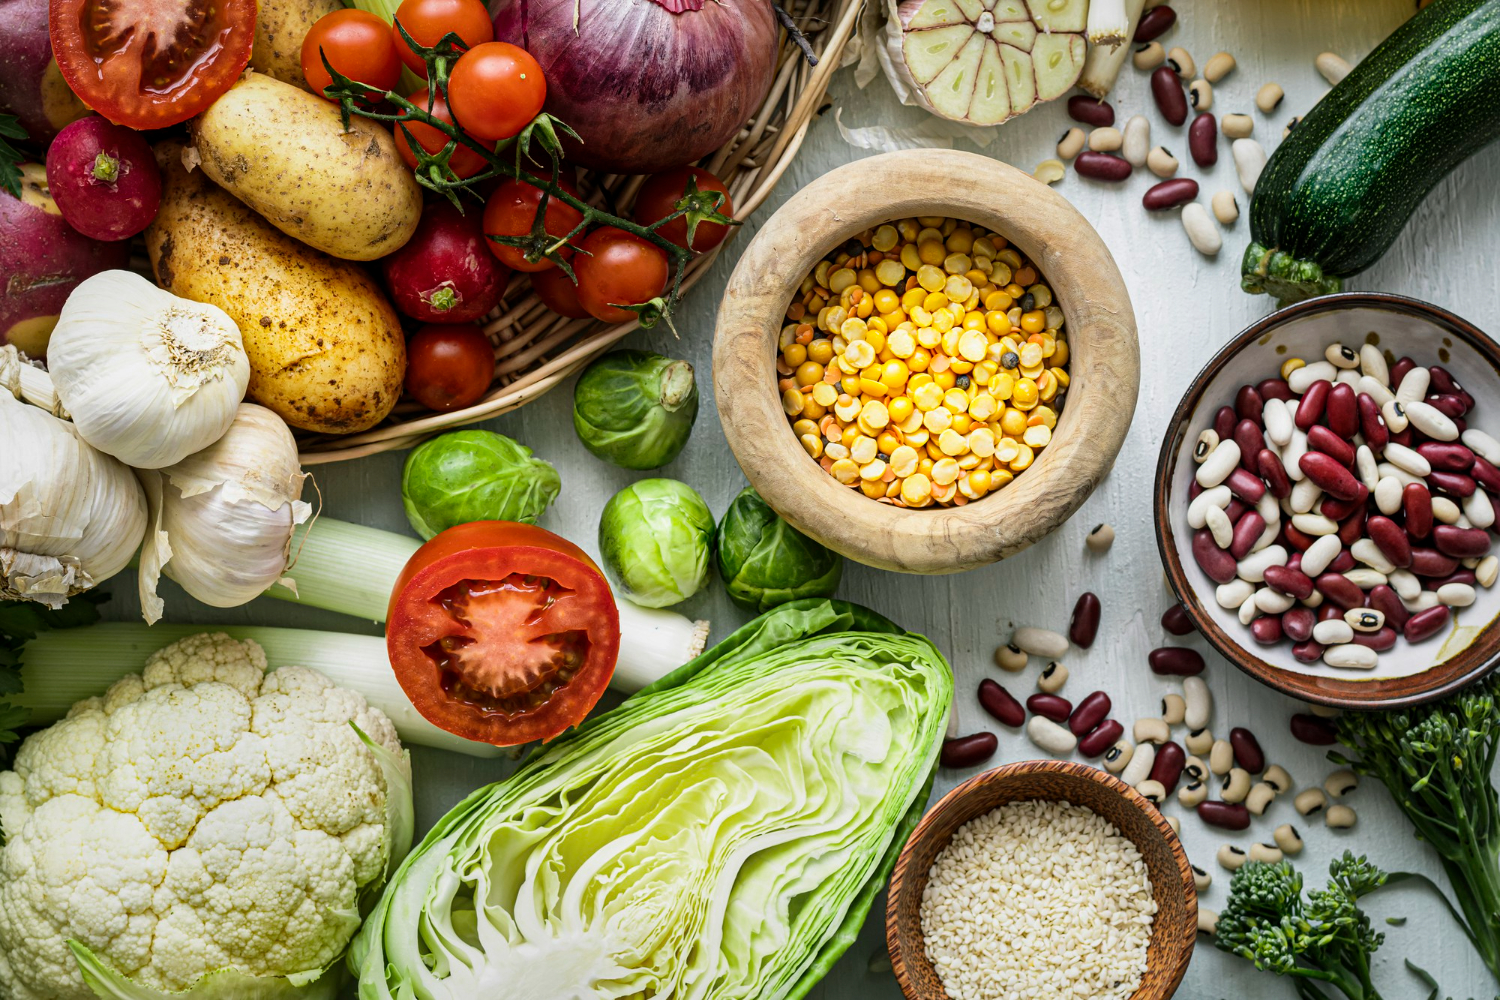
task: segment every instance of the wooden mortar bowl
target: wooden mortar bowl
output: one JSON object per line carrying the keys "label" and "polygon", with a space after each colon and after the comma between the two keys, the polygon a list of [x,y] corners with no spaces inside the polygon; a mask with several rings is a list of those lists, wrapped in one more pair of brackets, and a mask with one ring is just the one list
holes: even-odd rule
{"label": "wooden mortar bowl", "polygon": [[[1069,202],[1025,173],[983,155],[947,150],[914,150],[878,155],[839,167],[804,187],[767,221],[739,259],[722,300],[715,333],[713,373],[717,407],[728,443],[751,484],[772,508],[802,532],[856,561],[892,571],[933,574],[963,571],[1014,555],[1051,532],[1075,512],[1111,468],[1131,421],[1139,385],[1139,356],[1134,315],[1120,272],[1098,234]],[[940,216],[964,219],[1000,233],[1039,267],[1066,316],[1071,384],[1051,442],[1011,484],[963,507],[908,509],[874,501],[832,479],[802,448],[782,408],[777,387],[776,344],[792,294],[825,254],[851,237],[884,223],[915,216]]]}
{"label": "wooden mortar bowl", "polygon": [[1013,763],[984,772],[957,786],[932,807],[912,833],[898,859],[889,887],[886,922],[887,941],[893,970],[907,1000],[948,1000],[948,996],[926,955],[920,917],[921,901],[934,860],[961,825],[1006,803],[1029,800],[1061,801],[1086,806],[1108,821],[1135,845],[1145,862],[1157,908],[1147,952],[1148,968],[1131,1000],[1165,1000],[1173,995],[1186,972],[1197,937],[1197,897],[1190,864],[1182,845],[1160,812],[1135,790],[1103,770],[1073,761],[1048,759]]}

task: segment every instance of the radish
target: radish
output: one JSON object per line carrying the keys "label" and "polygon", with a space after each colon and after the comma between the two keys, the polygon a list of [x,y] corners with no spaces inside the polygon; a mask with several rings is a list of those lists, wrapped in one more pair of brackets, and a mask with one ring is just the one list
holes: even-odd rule
{"label": "radish", "polygon": [[490,252],[481,227],[481,213],[476,209],[465,214],[446,201],[433,201],[426,206],[416,232],[406,244],[380,261],[385,281],[396,308],[410,318],[424,322],[463,323],[481,319],[497,304],[506,284],[508,269]]}
{"label": "radish", "polygon": [[125,240],[143,231],[156,216],[161,194],[161,178],[152,150],[138,131],[111,123],[100,116],[90,116],[67,125],[52,142],[46,156],[46,174],[52,196],[66,221],[82,234],[103,241]]}
{"label": "radish", "polygon": [[32,358],[45,358],[46,345],[65,301],[77,283],[102,271],[127,268],[131,251],[127,242],[104,243],[85,237],[67,224],[50,195],[43,166],[33,163],[22,165],[22,191],[19,200],[0,190],[0,344],[12,344]]}

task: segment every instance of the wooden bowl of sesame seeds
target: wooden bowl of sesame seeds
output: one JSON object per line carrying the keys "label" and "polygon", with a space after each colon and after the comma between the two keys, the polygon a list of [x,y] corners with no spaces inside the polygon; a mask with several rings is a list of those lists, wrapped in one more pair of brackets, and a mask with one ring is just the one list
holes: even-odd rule
{"label": "wooden bowl of sesame seeds", "polygon": [[[1134,314],[1119,270],[1097,233],[1068,201],[1027,174],[989,157],[951,150],[915,150],[873,156],[838,168],[805,186],[768,220],[746,249],[730,279],[719,311],[714,344],[714,382],[717,406],[729,445],[757,493],[794,527],[858,562],[894,571],[927,574],[959,572],[1012,556],[1050,533],[1077,510],[1113,465],[1134,412],[1139,382],[1139,355]],[[1049,443],[1013,481],[964,506],[909,508],[871,499],[837,482],[809,455],[790,426],[778,391],[777,349],[789,303],[822,257],[852,238],[895,220],[931,216],[960,219],[1001,235],[1038,267],[1067,318],[1070,384]]]}
{"label": "wooden bowl of sesame seeds", "polygon": [[[929,955],[924,935],[923,904],[936,862],[960,829],[1006,805],[1055,803],[1086,809],[1108,823],[1135,848],[1144,864],[1155,909],[1145,956],[1146,967],[1128,1000],[1164,1000],[1172,996],[1186,971],[1197,937],[1197,902],[1192,873],[1184,848],[1161,813],[1136,791],[1103,770],[1074,761],[1047,759],[1011,763],[980,774],[953,789],[930,809],[908,839],[894,869],[888,893],[886,932],[893,971],[907,1000],[952,1000]],[[1045,934],[1041,937],[1047,954],[1067,955],[1068,933]],[[998,929],[997,934],[1037,932],[1020,917]],[[984,944],[977,941],[965,948],[974,952],[974,963],[999,960],[981,955]],[[974,995],[986,996],[981,985]]]}

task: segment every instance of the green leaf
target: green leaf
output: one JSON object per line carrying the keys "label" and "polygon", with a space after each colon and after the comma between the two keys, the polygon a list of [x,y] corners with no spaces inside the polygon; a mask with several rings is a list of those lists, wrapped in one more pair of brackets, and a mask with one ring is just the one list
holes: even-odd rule
{"label": "green leaf", "polygon": [[5,746],[18,740],[17,730],[28,722],[28,713],[5,700],[4,696],[18,694],[23,690],[19,669],[24,645],[40,633],[48,630],[76,628],[89,625],[99,620],[99,605],[108,599],[108,595],[94,591],[75,596],[60,608],[54,610],[38,603],[26,601],[0,601],[0,764],[5,760]]}
{"label": "green leaf", "polygon": [[283,977],[266,977],[250,975],[233,968],[220,969],[206,974],[187,990],[172,992],[163,991],[137,983],[97,956],[84,943],[69,939],[68,945],[78,963],[80,974],[90,989],[103,1000],[334,1000],[341,984],[342,974],[325,969]]}
{"label": "green leaf", "polygon": [[0,113],[0,189],[15,198],[19,198],[21,189],[21,176],[19,168],[24,159],[23,154],[6,140],[24,141],[29,137],[15,116]]}

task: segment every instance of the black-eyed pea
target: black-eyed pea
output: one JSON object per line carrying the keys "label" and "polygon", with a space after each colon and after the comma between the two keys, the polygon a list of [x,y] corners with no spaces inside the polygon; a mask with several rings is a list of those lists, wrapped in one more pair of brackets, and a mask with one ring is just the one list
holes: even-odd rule
{"label": "black-eyed pea", "polygon": [[1337,804],[1328,808],[1325,817],[1325,822],[1328,827],[1334,829],[1345,829],[1355,827],[1357,820],[1357,815],[1351,807],[1341,804]]}
{"label": "black-eyed pea", "polygon": [[1199,79],[1193,81],[1188,88],[1189,102],[1196,111],[1203,112],[1211,110],[1213,103],[1213,87],[1207,80]]}
{"label": "black-eyed pea", "polygon": [[1086,136],[1082,129],[1075,127],[1070,127],[1063,135],[1057,145],[1056,151],[1059,159],[1066,161],[1072,159],[1086,147]]}
{"label": "black-eyed pea", "polygon": [[1038,689],[1045,693],[1055,694],[1062,689],[1069,677],[1068,667],[1057,661],[1050,661],[1038,677],[1037,684]]}
{"label": "black-eyed pea", "polygon": [[1145,743],[1161,744],[1170,741],[1170,730],[1167,723],[1162,718],[1143,718],[1136,721],[1133,728],[1133,737],[1138,744]]}
{"label": "black-eyed pea", "polygon": [[1300,854],[1304,846],[1302,838],[1295,827],[1288,822],[1277,827],[1273,833],[1274,843],[1287,855],[1295,855]]}
{"label": "black-eyed pea", "polygon": [[1182,724],[1185,718],[1186,708],[1185,699],[1180,694],[1170,693],[1162,699],[1161,707],[1162,719],[1169,727]]}
{"label": "black-eyed pea", "polygon": [[1137,47],[1132,57],[1133,63],[1136,69],[1147,72],[1152,71],[1164,64],[1166,57],[1166,50],[1159,42],[1153,41]]}
{"label": "black-eyed pea", "polygon": [[1211,935],[1216,935],[1219,916],[1218,912],[1204,907],[1199,907],[1197,913],[1197,932]]}
{"label": "black-eyed pea", "polygon": [[1147,167],[1153,174],[1166,179],[1176,174],[1180,163],[1175,156],[1162,146],[1156,146],[1148,154],[1146,162]]}
{"label": "black-eyed pea", "polygon": [[1258,816],[1262,815],[1276,797],[1276,792],[1270,785],[1262,781],[1254,784],[1247,795],[1245,801],[1246,808],[1254,815]]}
{"label": "black-eyed pea", "polygon": [[1203,68],[1203,76],[1208,82],[1216,84],[1229,75],[1238,66],[1233,54],[1221,51],[1208,59]]}
{"label": "black-eyed pea", "polygon": [[1248,860],[1246,852],[1237,846],[1226,844],[1220,847],[1216,854],[1216,859],[1221,868],[1230,871],[1236,871]]}
{"label": "black-eyed pea", "polygon": [[1212,883],[1212,878],[1209,872],[1198,866],[1191,866],[1195,889],[1200,894],[1208,889]]}
{"label": "black-eyed pea", "polygon": [[1201,803],[1206,800],[1208,792],[1206,784],[1200,780],[1196,780],[1179,788],[1177,792],[1178,801],[1185,808],[1194,809]]}
{"label": "black-eyed pea", "polygon": [[1358,787],[1359,780],[1357,775],[1350,769],[1341,769],[1330,774],[1325,780],[1323,787],[1329,796],[1336,799],[1341,798]]}
{"label": "black-eyed pea", "polygon": [[1294,781],[1285,768],[1278,764],[1267,768],[1262,776],[1263,783],[1270,785],[1277,794],[1283,794],[1291,790],[1294,786]]}
{"label": "black-eyed pea", "polygon": [[1193,781],[1206,781],[1210,773],[1205,762],[1200,756],[1190,755],[1185,760],[1183,774]]}
{"label": "black-eyed pea", "polygon": [[1224,115],[1220,123],[1220,129],[1226,138],[1232,140],[1242,138],[1248,138],[1253,134],[1254,122],[1250,115],[1236,114]]}
{"label": "black-eyed pea", "polygon": [[1216,775],[1223,776],[1228,775],[1234,766],[1234,756],[1232,744],[1228,740],[1222,739],[1215,739],[1210,747],[1208,760],[1211,772]]}
{"label": "black-eyed pea", "polygon": [[1256,843],[1250,847],[1247,857],[1251,861],[1275,864],[1284,860],[1284,853],[1276,844]]}
{"label": "black-eyed pea", "polygon": [[1175,816],[1163,816],[1173,834],[1180,837],[1181,833],[1181,825],[1179,819]]}
{"label": "black-eyed pea", "polygon": [[1211,205],[1214,216],[1221,225],[1230,226],[1236,222],[1240,213],[1237,200],[1232,192],[1226,189],[1218,191],[1212,198]]}
{"label": "black-eyed pea", "polygon": [[1251,785],[1251,778],[1248,772],[1241,768],[1231,768],[1225,779],[1221,792],[1221,800],[1233,804],[1243,803],[1248,795]]}
{"label": "black-eyed pea", "polygon": [[1106,770],[1113,774],[1119,774],[1128,766],[1133,756],[1135,748],[1133,742],[1126,738],[1121,738],[1103,754],[1103,764]]}
{"label": "black-eyed pea", "polygon": [[1123,133],[1118,129],[1111,126],[1094,129],[1090,132],[1088,141],[1089,149],[1099,152],[1113,152],[1119,150],[1123,144]]}
{"label": "black-eyed pea", "polygon": [[995,663],[999,668],[1012,673],[1019,672],[1027,666],[1029,657],[1019,646],[1012,643],[997,647],[994,656]]}
{"label": "black-eyed pea", "polygon": [[1106,552],[1111,546],[1115,537],[1114,529],[1108,523],[1100,523],[1093,528],[1086,537],[1086,545],[1089,550],[1098,553]]}
{"label": "black-eyed pea", "polygon": [[1148,779],[1142,781],[1135,786],[1136,791],[1154,805],[1159,806],[1166,798],[1165,786],[1159,781]]}
{"label": "black-eyed pea", "polygon": [[1255,100],[1256,106],[1262,113],[1269,114],[1274,112],[1284,99],[1285,93],[1282,87],[1278,84],[1271,82],[1263,85],[1257,93]]}
{"label": "black-eyed pea", "polygon": [[1293,801],[1294,806],[1299,814],[1305,817],[1315,815],[1324,811],[1328,805],[1326,793],[1320,788],[1308,788],[1297,794]]}
{"label": "black-eyed pea", "polygon": [[1189,731],[1184,741],[1187,751],[1191,754],[1201,756],[1210,754],[1215,739],[1211,731],[1206,728]]}
{"label": "black-eyed pea", "polygon": [[1168,50],[1166,57],[1166,64],[1185,82],[1193,79],[1196,74],[1196,65],[1191,55],[1183,47],[1175,46]]}

